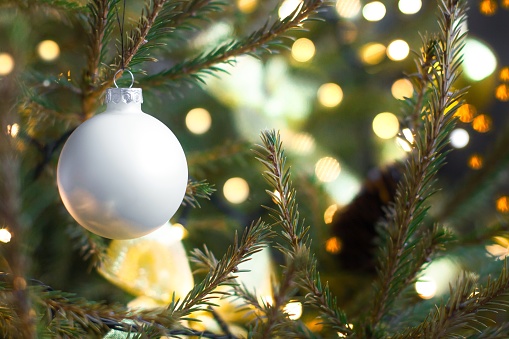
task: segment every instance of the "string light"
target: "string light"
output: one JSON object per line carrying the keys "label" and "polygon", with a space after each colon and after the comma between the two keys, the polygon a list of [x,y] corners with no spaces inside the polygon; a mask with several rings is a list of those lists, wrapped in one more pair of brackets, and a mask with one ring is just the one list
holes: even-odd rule
{"label": "string light", "polygon": [[293,150],[301,154],[308,154],[312,152],[315,148],[316,147],[316,143],[314,138],[311,134],[304,132],[301,132],[297,133],[292,137],[290,145]]}
{"label": "string light", "polygon": [[393,41],[388,45],[386,53],[389,58],[394,61],[400,61],[405,59],[408,55],[410,51],[410,49],[408,43],[403,40],[399,39]]}
{"label": "string light", "polygon": [[450,135],[450,142],[453,147],[458,149],[461,148],[465,147],[469,142],[469,135],[467,131],[463,129],[459,128],[457,128],[452,131]]}
{"label": "string light", "polygon": [[470,156],[468,160],[468,166],[472,169],[477,170],[482,168],[483,164],[483,159],[481,155],[478,154],[474,154]]}
{"label": "string light", "polygon": [[317,93],[318,100],[320,103],[322,105],[330,108],[339,105],[343,98],[343,92],[341,88],[338,84],[332,83],[326,83],[321,85]]}
{"label": "string light", "polygon": [[284,307],[283,312],[287,314],[289,319],[292,320],[298,320],[302,315],[303,310],[302,303],[298,301],[291,301]]}
{"label": "string light", "polygon": [[13,71],[15,63],[13,57],[8,53],[0,53],[0,76],[9,74]]}
{"label": "string light", "polygon": [[338,209],[338,207],[336,204],[332,204],[325,210],[324,215],[324,220],[325,224],[331,224],[333,220],[334,216]]}
{"label": "string light", "polygon": [[509,85],[505,83],[498,85],[495,91],[495,96],[498,100],[503,101],[509,101]]}
{"label": "string light", "polygon": [[7,243],[11,241],[12,235],[6,228],[2,228],[1,230],[0,228],[0,242]]}
{"label": "string light", "polygon": [[210,129],[212,120],[210,113],[206,109],[202,108],[194,108],[189,111],[186,116],[185,120],[186,126],[192,133],[197,134],[202,134],[206,132]]}
{"label": "string light", "polygon": [[304,38],[300,38],[295,41],[292,46],[291,50],[291,54],[294,59],[299,62],[305,62],[309,61],[314,57],[316,49],[314,43],[310,39]]}
{"label": "string light", "polygon": [[249,186],[246,180],[242,178],[238,177],[234,177],[227,180],[223,187],[223,193],[226,199],[230,202],[234,204],[239,204],[243,202],[248,198],[249,194]]}
{"label": "string light", "polygon": [[383,44],[377,43],[369,43],[363,46],[362,46],[359,53],[362,61],[366,64],[371,65],[375,65],[381,62],[385,58],[386,54],[386,48]]}
{"label": "string light", "polygon": [[258,4],[257,0],[237,0],[237,6],[240,12],[247,14],[252,13],[256,8]]}
{"label": "string light", "polygon": [[391,88],[391,92],[394,98],[399,99],[397,100],[402,100],[406,98],[411,98],[413,94],[413,86],[410,80],[406,79],[402,78],[404,79],[399,79],[394,82]]}
{"label": "string light", "polygon": [[458,108],[454,115],[458,117],[461,122],[468,123],[472,122],[476,115],[477,115],[477,111],[476,107],[470,104],[464,104]]}
{"label": "string light", "polygon": [[373,120],[372,127],[374,132],[379,138],[386,139],[390,139],[394,137],[398,134],[399,130],[399,121],[397,117],[392,113],[388,112],[384,112],[378,114]]}
{"label": "string light", "polygon": [[384,18],[384,17],[386,13],[386,8],[384,4],[382,2],[378,1],[375,1],[368,3],[363,7],[362,12],[364,18],[368,21],[379,21]]}
{"label": "string light", "polygon": [[500,71],[499,76],[500,81],[509,82],[509,67],[505,66],[507,67],[503,67]]}
{"label": "string light", "polygon": [[501,7],[505,9],[509,9],[509,0],[501,0]]}
{"label": "string light", "polygon": [[7,134],[11,135],[11,137],[15,138],[18,134],[20,129],[19,124],[15,123],[11,125],[7,125]]}
{"label": "string light", "polygon": [[341,250],[342,245],[340,239],[337,237],[331,237],[326,241],[325,248],[328,253],[335,254],[339,253]]}
{"label": "string light", "polygon": [[58,58],[60,54],[60,50],[59,46],[55,41],[49,40],[44,40],[38,44],[37,51],[41,59],[45,60],[46,61],[52,61]]}
{"label": "string light", "polygon": [[485,114],[481,114],[476,117],[472,122],[472,126],[474,130],[481,133],[485,133],[489,131],[490,131],[492,124],[492,119],[488,116]]}
{"label": "string light", "polygon": [[496,1],[494,0],[481,0],[479,4],[479,9],[481,13],[487,16],[490,16],[494,15],[497,10],[498,7]]}
{"label": "string light", "polygon": [[315,168],[315,173],[318,179],[323,182],[331,182],[337,179],[341,171],[341,167],[339,163],[335,158],[329,157],[323,157],[316,163]]}
{"label": "string light", "polygon": [[428,277],[426,277],[421,280],[416,282],[415,285],[415,289],[421,299],[430,299],[435,296],[437,290],[437,286],[435,281]]}
{"label": "string light", "polygon": [[509,213],[509,197],[507,196],[502,196],[496,200],[496,210],[502,213]]}
{"label": "string light", "polygon": [[493,52],[484,42],[471,38],[467,38],[465,44],[463,51],[463,69],[466,76],[474,81],[479,81],[491,75],[496,70],[497,64],[496,58]]}
{"label": "string light", "polygon": [[336,5],[336,10],[337,12],[340,17],[350,19],[354,18],[359,15],[359,14],[361,10],[361,4],[360,0],[337,0]]}
{"label": "string light", "polygon": [[420,0],[400,0],[398,3],[398,7],[400,11],[404,14],[410,15],[419,12],[422,6],[422,1]]}
{"label": "string light", "polygon": [[299,7],[303,4],[303,0],[285,0],[281,5],[278,11],[278,15],[281,20],[286,18],[296,11],[298,7]]}

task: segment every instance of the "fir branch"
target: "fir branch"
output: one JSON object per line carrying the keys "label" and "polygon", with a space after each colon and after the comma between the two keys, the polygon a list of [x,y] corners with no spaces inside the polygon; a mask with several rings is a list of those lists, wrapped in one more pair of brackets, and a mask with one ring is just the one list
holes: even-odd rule
{"label": "fir branch", "polygon": [[184,198],[183,205],[188,205],[192,207],[200,207],[198,199],[199,198],[210,200],[210,196],[215,192],[215,190],[212,185],[208,183],[204,180],[198,181],[189,180],[186,190]]}
{"label": "fir branch", "polygon": [[154,87],[167,85],[171,82],[178,81],[198,81],[203,82],[202,77],[206,75],[211,75],[218,72],[224,72],[224,70],[216,65],[223,63],[232,64],[235,62],[234,58],[245,54],[259,57],[262,53],[266,52],[273,53],[276,46],[282,45],[282,38],[286,37],[285,34],[292,30],[301,29],[304,23],[311,21],[323,4],[323,0],[304,0],[302,4],[294,12],[284,19],[273,22],[267,21],[263,27],[243,39],[235,41],[235,40],[228,42],[207,53],[201,54],[192,59],[184,61],[165,71],[144,78],[140,81],[141,87]]}
{"label": "fir branch", "polygon": [[323,289],[316,267],[317,263],[315,257],[310,254],[310,240],[308,235],[309,227],[304,225],[299,216],[298,205],[296,201],[296,191],[292,186],[289,169],[285,169],[286,159],[279,134],[272,130],[263,132],[261,136],[262,142],[261,151],[255,151],[257,158],[267,169],[264,173],[265,178],[275,191],[266,191],[277,205],[277,209],[269,208],[270,214],[277,224],[281,225],[282,230],[280,236],[282,243],[278,244],[278,249],[285,255],[287,262],[282,275],[284,279],[275,293],[273,303],[268,310],[266,323],[261,325],[262,337],[268,337],[278,333],[278,322],[282,316],[280,309],[288,302],[294,290],[298,287],[302,287],[307,293],[306,297],[307,303],[318,309],[322,316],[323,323],[330,326],[336,330],[345,333],[351,333],[346,317],[343,312],[339,309],[327,286]]}
{"label": "fir branch", "polygon": [[439,18],[440,34],[431,40],[439,42],[432,44],[437,61],[428,70],[433,77],[428,108],[424,110],[425,116],[422,135],[418,135],[414,150],[406,161],[405,173],[398,187],[394,204],[387,212],[382,235],[384,243],[378,255],[379,273],[374,285],[373,306],[365,332],[368,337],[381,334],[376,332],[382,329],[381,321],[399,295],[413,279],[412,275],[417,272],[416,268],[421,262],[415,258],[412,239],[425,216],[429,207],[422,205],[435,191],[432,186],[434,176],[444,162],[445,156],[444,148],[448,140],[447,136],[455,124],[453,103],[458,102],[464,94],[465,90],[453,90],[452,86],[458,76],[457,70],[461,62],[460,54],[465,36],[460,30],[461,23],[466,20],[464,1],[450,0],[438,0],[441,14]]}
{"label": "fir branch", "polygon": [[106,260],[108,260],[106,255],[107,249],[107,243],[105,239],[92,233],[88,231],[82,227],[74,223],[71,223],[68,228],[68,233],[74,244],[75,249],[79,250],[80,254],[84,260],[90,260],[90,268],[94,268],[99,266]]}

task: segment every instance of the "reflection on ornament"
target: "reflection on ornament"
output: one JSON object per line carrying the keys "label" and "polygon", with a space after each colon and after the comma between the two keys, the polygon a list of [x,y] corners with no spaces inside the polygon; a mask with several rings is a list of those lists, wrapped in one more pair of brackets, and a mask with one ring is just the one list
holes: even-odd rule
{"label": "reflection on ornament", "polygon": [[142,96],[141,89],[111,88],[106,94],[107,110],[86,121],[75,130],[65,144],[59,159],[57,174],[58,187],[65,207],[78,223],[90,231],[107,238],[116,239],[128,239],[143,236],[157,229],[171,218],[181,204],[186,189],[188,177],[186,159],[180,143],[172,132],[160,121],[141,111]]}
{"label": "reflection on ornament", "polygon": [[151,298],[150,305],[146,304],[146,298],[141,299],[130,306],[141,306],[147,308],[160,304],[168,304],[172,299],[172,294],[175,293],[176,298],[183,298],[195,285],[186,252],[181,241],[181,232],[179,228],[167,223],[156,231],[140,238],[128,240],[113,240],[110,244],[107,251],[107,260],[98,270],[105,278],[133,295]]}

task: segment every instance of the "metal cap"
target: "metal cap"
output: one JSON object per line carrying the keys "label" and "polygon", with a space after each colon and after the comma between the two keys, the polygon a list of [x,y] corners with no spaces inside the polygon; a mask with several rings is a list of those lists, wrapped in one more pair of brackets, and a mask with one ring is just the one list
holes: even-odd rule
{"label": "metal cap", "polygon": [[117,104],[122,102],[123,103],[143,103],[142,88],[110,88],[106,90],[105,103],[108,104],[113,102]]}

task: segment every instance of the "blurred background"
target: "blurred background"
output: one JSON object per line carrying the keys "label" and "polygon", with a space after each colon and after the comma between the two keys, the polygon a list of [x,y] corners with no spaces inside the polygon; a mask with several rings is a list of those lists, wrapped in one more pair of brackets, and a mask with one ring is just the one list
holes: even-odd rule
{"label": "blurred background", "polygon": [[[307,30],[293,32],[285,44],[289,47],[259,59],[247,56],[237,58],[234,66],[221,65],[228,72],[205,77],[205,83],[177,84],[170,87],[144,88],[143,110],[164,122],[176,134],[186,153],[191,178],[211,182],[216,190],[210,201],[200,200],[201,208],[183,206],[172,219],[174,237],[188,250],[205,245],[219,257],[232,241],[234,233],[259,217],[269,220],[262,205],[271,205],[260,167],[251,151],[264,128],[279,129],[288,155],[301,213],[309,225],[324,282],[328,280],[342,307],[353,313],[359,311],[374,273],[373,254],[376,221],[382,214],[382,206],[390,201],[402,167],[397,163],[404,159],[412,138],[401,115],[401,98],[413,96],[412,83],[404,76],[415,72],[414,53],[422,47],[419,33],[437,32],[435,1],[408,0],[388,1],[340,0],[320,12],[321,22],[308,23]],[[71,89],[79,88],[86,62],[87,32],[72,10],[55,9],[50,2],[33,7],[21,1],[15,5],[8,1],[0,4],[0,71],[2,132],[16,141],[17,159],[21,162],[19,219],[26,229],[22,243],[29,254],[28,275],[57,288],[92,299],[127,303],[144,294],[117,281],[143,279],[148,291],[165,271],[164,283],[178,284],[178,273],[163,260],[157,260],[167,249],[136,243],[117,244],[107,255],[114,257],[131,249],[130,276],[114,277],[98,274],[80,254],[81,243],[74,238],[76,224],[62,206],[55,183],[56,166],[64,134],[79,124],[80,96]],[[462,75],[457,87],[470,86],[465,105],[458,110],[459,120],[452,134],[447,164],[440,172],[438,184],[442,189],[433,197],[429,221],[444,224],[455,232],[459,239],[447,254],[429,266],[414,291],[416,298],[433,299],[448,291],[448,284],[462,268],[488,274],[509,251],[509,241],[505,236],[509,206],[509,124],[509,47],[507,43],[509,0],[470,0]],[[143,78],[142,70],[150,75],[235,37],[246,36],[269,18],[287,17],[300,1],[237,0],[179,39],[168,39],[168,47],[154,51],[159,61],[133,66],[136,80]],[[252,260],[254,272],[276,272],[280,256],[275,251]],[[141,10],[141,1],[126,1],[126,30],[136,21]],[[8,219],[0,220],[0,248],[8,245],[11,235]],[[271,279],[246,275],[245,282],[259,289]],[[14,106],[15,114],[5,119]]]}

